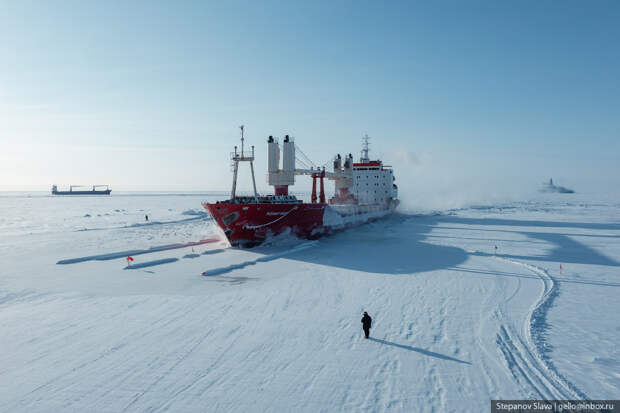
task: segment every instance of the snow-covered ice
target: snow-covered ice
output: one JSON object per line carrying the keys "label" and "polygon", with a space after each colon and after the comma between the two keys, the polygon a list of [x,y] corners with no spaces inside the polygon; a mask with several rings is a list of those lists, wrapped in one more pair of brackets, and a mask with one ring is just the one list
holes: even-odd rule
{"label": "snow-covered ice", "polygon": [[[588,194],[541,194],[528,201],[441,211],[435,214],[402,213],[313,242],[282,237],[271,244],[250,250],[230,249],[200,205],[201,201],[217,199],[218,195],[116,194],[109,197],[54,198],[43,194],[2,193],[0,199],[0,411],[57,412],[204,411],[488,411],[490,399],[549,398],[554,399],[617,398],[620,390],[620,324],[620,196]],[[374,320],[370,341],[364,339],[359,318],[367,310]],[[129,254],[135,259],[129,272],[124,258]]]}

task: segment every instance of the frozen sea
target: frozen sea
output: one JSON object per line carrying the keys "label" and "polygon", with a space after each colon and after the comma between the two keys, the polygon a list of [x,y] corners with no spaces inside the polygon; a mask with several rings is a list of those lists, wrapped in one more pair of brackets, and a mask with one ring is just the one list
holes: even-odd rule
{"label": "frozen sea", "polygon": [[[420,213],[413,204],[394,216],[315,241],[280,237],[269,245],[247,250],[230,248],[201,207],[202,201],[224,198],[224,194],[113,193],[110,197],[52,197],[45,193],[0,193],[0,412],[184,412],[205,411],[274,412],[361,411],[472,412],[489,411],[490,399],[618,399],[620,388],[620,194],[539,194],[523,201]],[[359,319],[365,310],[375,319],[370,340],[364,340]],[[127,254],[136,259],[130,269],[124,260]]]}

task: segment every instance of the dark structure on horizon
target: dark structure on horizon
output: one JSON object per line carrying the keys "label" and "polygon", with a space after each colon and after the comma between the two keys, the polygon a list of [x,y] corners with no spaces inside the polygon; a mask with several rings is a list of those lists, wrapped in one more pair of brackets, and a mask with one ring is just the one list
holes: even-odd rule
{"label": "dark structure on horizon", "polygon": [[574,193],[575,191],[571,189],[560,186],[558,186],[554,185],[553,181],[551,178],[548,183],[544,183],[542,189],[541,187],[540,192],[549,193]]}
{"label": "dark structure on horizon", "polygon": [[[93,185],[91,190],[73,190],[73,188],[78,187],[86,187],[79,185],[72,185],[69,187],[69,191],[58,191],[57,185],[53,185],[51,190],[52,195],[110,195],[111,191],[108,185]],[[96,189],[100,187],[105,187],[105,189],[101,190]]]}

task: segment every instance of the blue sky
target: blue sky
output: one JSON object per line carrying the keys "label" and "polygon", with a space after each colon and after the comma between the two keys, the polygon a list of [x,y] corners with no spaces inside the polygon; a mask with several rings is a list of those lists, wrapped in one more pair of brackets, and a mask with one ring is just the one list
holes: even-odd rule
{"label": "blue sky", "polygon": [[[249,143],[257,146],[258,185],[265,192],[265,136],[292,134],[304,152],[321,165],[338,152],[359,154],[360,138],[365,132],[372,136],[372,154],[395,166],[397,178],[441,191],[469,184],[506,191],[507,183],[517,183],[520,188],[533,187],[552,176],[567,186],[599,190],[620,184],[620,3],[614,1],[576,2],[571,1],[305,2],[154,2],[25,1],[0,3],[0,189],[46,189],[53,183],[110,183],[116,189],[209,190],[228,189],[231,177],[227,155],[237,141],[239,124],[245,124]],[[310,185],[301,178],[299,190]]]}

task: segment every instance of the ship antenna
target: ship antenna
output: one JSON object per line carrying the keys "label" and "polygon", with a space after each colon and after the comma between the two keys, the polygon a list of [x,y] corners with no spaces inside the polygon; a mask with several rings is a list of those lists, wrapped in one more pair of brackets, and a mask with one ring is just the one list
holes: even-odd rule
{"label": "ship antenna", "polygon": [[361,153],[361,162],[369,162],[369,158],[368,154],[369,150],[369,142],[370,138],[366,133],[362,139],[363,143],[363,145]]}
{"label": "ship antenna", "polygon": [[245,156],[244,155],[244,125],[242,125],[240,126],[241,134],[241,157]]}

